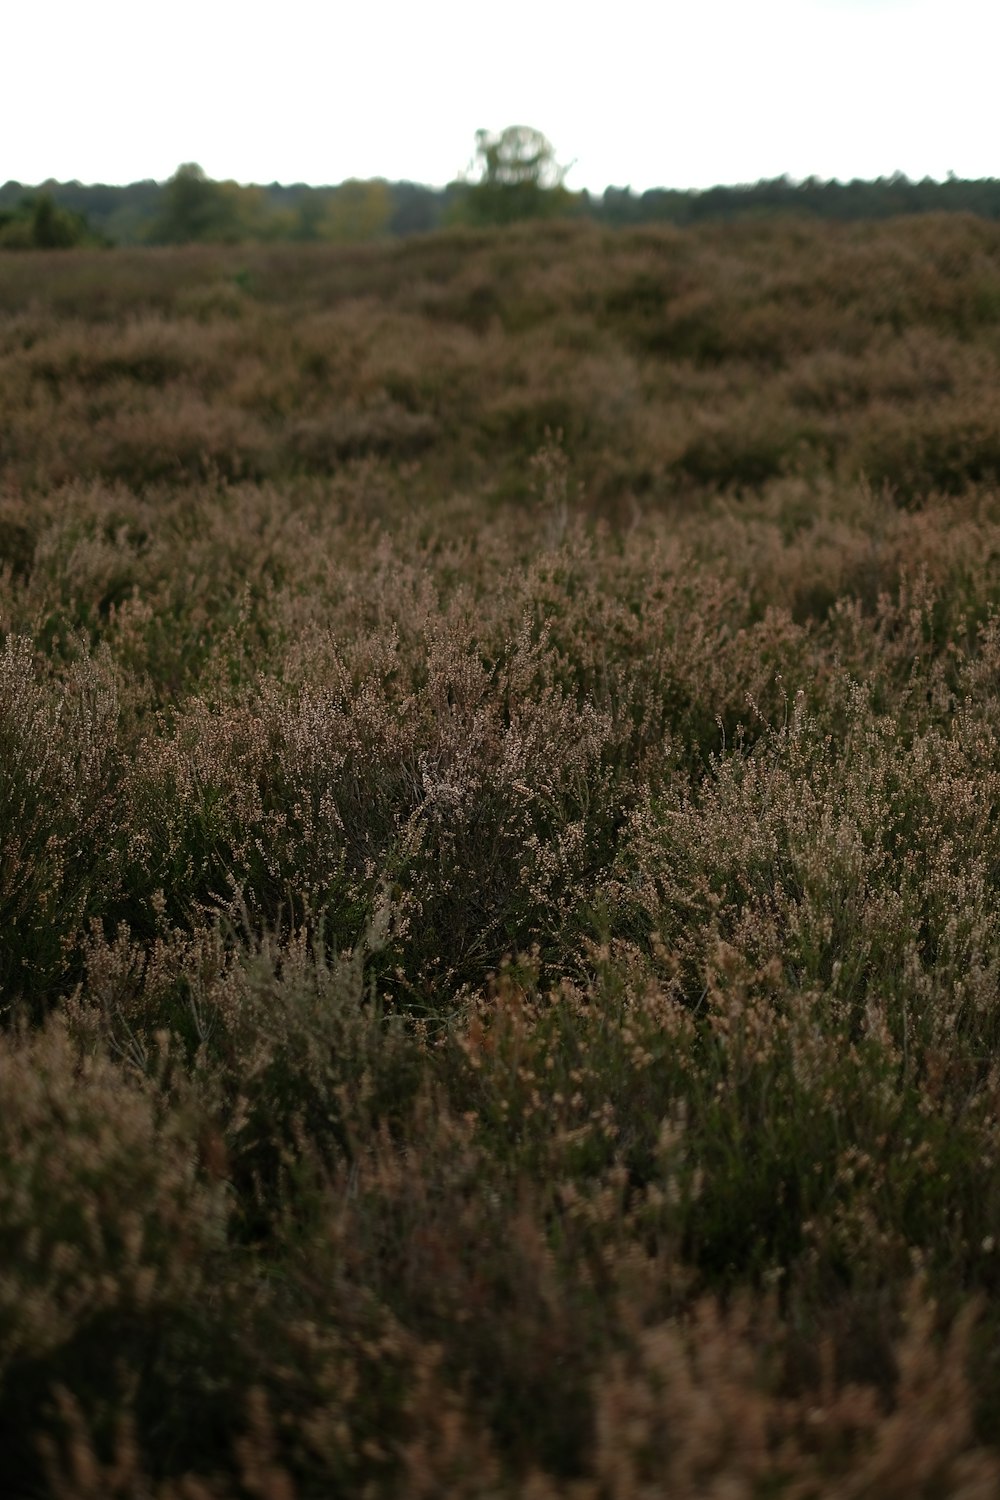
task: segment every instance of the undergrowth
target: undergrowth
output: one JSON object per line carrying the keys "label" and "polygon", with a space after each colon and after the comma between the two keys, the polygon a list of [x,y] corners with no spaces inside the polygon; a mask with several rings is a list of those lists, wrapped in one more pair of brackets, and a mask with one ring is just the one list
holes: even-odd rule
{"label": "undergrowth", "polygon": [[5,1495],[63,1500],[275,1500],[342,1495],[598,1500],[674,1497],[988,1497],[1000,1490],[1000,688],[995,322],[974,314],[997,275],[997,229],[954,217],[859,227],[768,225],[607,235],[589,225],[439,237],[361,252],[225,249],[10,257],[0,270],[0,1426]]}

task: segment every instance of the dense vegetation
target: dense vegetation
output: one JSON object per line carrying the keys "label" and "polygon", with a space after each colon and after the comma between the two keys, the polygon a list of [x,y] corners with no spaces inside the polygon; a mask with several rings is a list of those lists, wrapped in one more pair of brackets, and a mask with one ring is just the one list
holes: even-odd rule
{"label": "dense vegetation", "polygon": [[195,164],[185,164],[165,184],[147,180],[123,186],[49,181],[34,190],[12,180],[0,186],[0,248],[45,247],[51,241],[30,237],[37,205],[48,200],[63,213],[76,216],[78,244],[95,238],[121,245],[144,244],[274,242],[357,244],[454,227],[553,217],[590,220],[608,227],[667,225],[682,227],[750,219],[799,217],[847,222],[912,214],[959,212],[1000,220],[1000,179],[911,181],[901,173],[874,181],[771,180],[700,190],[656,188],[640,192],[609,185],[602,194],[568,191],[559,178],[544,178],[536,184],[490,182],[488,166],[479,180],[455,181],[440,189],[416,183],[353,179],[328,187],[274,183],[262,186],[213,181]]}
{"label": "dense vegetation", "polygon": [[[86,215],[56,204],[51,192],[19,194],[9,207],[0,207],[0,249],[65,249],[104,243],[102,237],[91,230]],[[0,204],[5,195],[0,189]]]}
{"label": "dense vegetation", "polygon": [[970,217],[936,216],[863,226],[797,224],[610,231],[575,223],[429,236],[384,247],[27,251],[0,264],[0,1435],[6,1495],[67,1500],[382,1497],[985,1497],[1000,1485],[1000,227]]}

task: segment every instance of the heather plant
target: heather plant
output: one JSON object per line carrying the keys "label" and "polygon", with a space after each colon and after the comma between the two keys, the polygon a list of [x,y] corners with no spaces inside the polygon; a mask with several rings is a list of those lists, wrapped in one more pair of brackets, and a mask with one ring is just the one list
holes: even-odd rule
{"label": "heather plant", "polygon": [[11,636],[6,640],[0,662],[0,809],[3,868],[0,877],[0,919],[5,933],[0,958],[0,982],[8,1010],[21,997],[39,1004],[65,982],[82,923],[102,910],[115,884],[116,763],[114,738],[117,707],[113,681],[86,659],[72,665],[59,682],[42,681],[28,640]]}
{"label": "heather plant", "polygon": [[0,277],[0,988],[0,1415],[6,1492],[27,1497],[517,1496],[988,1496],[1000,1486],[1000,1075],[997,1071],[1000,531],[993,444],[996,226],[954,218],[859,226],[762,224],[609,234],[590,224],[519,225],[354,248],[269,246],[7,256]]}
{"label": "heather plant", "polygon": [[[228,1357],[225,1321],[210,1311],[213,1279],[225,1250],[230,1201],[223,1178],[198,1169],[196,1121],[184,1105],[167,1111],[157,1091],[100,1051],[82,1048],[71,1039],[65,1020],[57,1017],[32,1036],[22,1029],[7,1033],[0,1048],[0,1083],[4,1100],[0,1181],[0,1230],[5,1268],[0,1314],[0,1375],[5,1471],[17,1494],[37,1460],[32,1439],[53,1396],[53,1372],[65,1388],[85,1393],[91,1418],[102,1439],[112,1426],[116,1403],[131,1385],[146,1423],[177,1433],[185,1422],[197,1427],[196,1405],[213,1399],[199,1360],[210,1345],[218,1371]],[[161,1081],[170,1068],[168,1033],[163,1032],[154,1064]]]}
{"label": "heather plant", "polygon": [[222,713],[194,700],[169,739],[160,737],[129,791],[135,805],[144,809],[140,832],[128,846],[127,864],[144,875],[150,893],[163,890],[173,916],[213,906],[250,913],[255,922],[303,921],[337,947],[353,945],[389,885],[398,908],[394,922],[395,980],[427,998],[426,988],[480,982],[506,953],[543,943],[553,965],[596,890],[595,882],[609,861],[622,798],[601,758],[612,736],[606,715],[571,700],[553,675],[549,649],[526,632],[509,646],[507,662],[484,666],[479,654],[431,626],[420,667],[391,635],[370,641],[360,681],[349,660],[324,649],[324,686],[304,685],[291,694],[277,681],[262,681],[248,702]]}

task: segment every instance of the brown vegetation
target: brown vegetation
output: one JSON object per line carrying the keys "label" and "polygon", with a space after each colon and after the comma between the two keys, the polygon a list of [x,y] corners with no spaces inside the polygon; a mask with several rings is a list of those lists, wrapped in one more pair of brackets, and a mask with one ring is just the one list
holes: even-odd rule
{"label": "brown vegetation", "polygon": [[485,1495],[533,1500],[995,1496],[1000,1480],[1000,228],[953,216],[854,227],[775,225],[610,235],[586,224],[443,236],[365,251],[216,249],[11,256],[0,268],[0,1426],[7,1494],[75,1499]]}

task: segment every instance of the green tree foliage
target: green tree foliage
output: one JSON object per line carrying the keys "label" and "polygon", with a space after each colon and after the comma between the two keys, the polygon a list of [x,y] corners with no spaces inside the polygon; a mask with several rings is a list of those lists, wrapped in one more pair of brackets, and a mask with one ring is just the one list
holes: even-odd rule
{"label": "green tree foliage", "polygon": [[319,238],[337,243],[359,243],[380,238],[387,232],[392,213],[392,202],[387,182],[379,179],[367,181],[351,179],[342,184],[328,195],[324,211],[317,225]]}
{"label": "green tree foliage", "polygon": [[541,132],[529,126],[512,125],[495,135],[484,129],[477,130],[474,169],[479,172],[478,181],[470,185],[458,205],[457,218],[466,223],[481,224],[504,224],[526,219],[562,214],[571,209],[577,200],[563,187],[567,169],[557,163],[553,146]]}
{"label": "green tree foliage", "polygon": [[342,243],[356,243],[379,238],[389,227],[393,207],[388,185],[383,181],[350,180],[336,188],[317,190],[299,188],[294,197],[283,195],[277,187],[242,186],[232,181],[212,181],[197,164],[184,164],[164,187],[162,207],[147,236],[152,242],[164,244],[202,241],[230,243],[287,239],[321,240]]}
{"label": "green tree foliage", "polygon": [[46,192],[35,195],[25,195],[12,211],[0,212],[0,248],[17,249],[67,249],[78,245],[101,243],[100,238],[92,233],[84,216],[56,204],[51,194]]}
{"label": "green tree foliage", "polygon": [[486,185],[515,187],[527,184],[539,189],[555,187],[562,183],[566,170],[556,164],[553,146],[542,133],[529,126],[509,126],[496,136],[481,128],[476,134],[476,155],[482,171],[482,180]]}
{"label": "green tree foliage", "polygon": [[241,238],[237,205],[232,194],[226,192],[227,185],[211,181],[197,163],[187,163],[181,165],[165,186],[162,209],[150,229],[149,238],[156,243],[181,243],[200,240],[232,242]]}
{"label": "green tree foliage", "polygon": [[[0,248],[27,248],[51,244],[293,240],[345,242],[426,232],[454,224],[481,225],[570,213],[616,227],[650,224],[696,225],[701,223],[791,216],[850,222],[936,212],[969,212],[986,219],[1000,219],[1000,179],[912,181],[900,173],[873,181],[772,180],[700,190],[652,189],[639,193],[626,186],[608,186],[602,194],[570,193],[546,137],[527,127],[511,127],[497,135],[481,130],[467,177],[438,190],[418,183],[350,180],[335,187],[272,183],[258,187],[212,181],[194,164],[183,165],[167,184],[147,180],[125,186],[48,182],[33,190],[13,180],[0,185]],[[57,212],[37,207],[40,197],[49,197]]]}

